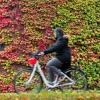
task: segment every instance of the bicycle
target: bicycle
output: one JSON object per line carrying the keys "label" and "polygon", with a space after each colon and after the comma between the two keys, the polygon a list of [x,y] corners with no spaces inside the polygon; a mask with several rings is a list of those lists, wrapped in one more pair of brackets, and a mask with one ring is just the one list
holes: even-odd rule
{"label": "bicycle", "polygon": [[33,55],[33,57],[28,60],[28,62],[32,68],[24,69],[23,69],[17,73],[14,77],[14,82],[13,80],[14,88],[16,93],[27,92],[31,92],[33,89],[33,91],[36,90],[38,94],[44,87],[44,83],[46,87],[51,89],[55,89],[57,88],[63,91],[64,88],[65,90],[67,86],[68,88],[66,89],[73,89],[78,90],[83,89],[87,89],[87,80],[86,76],[83,71],[79,68],[75,67],[76,68],[71,68],[67,70],[64,73],[62,70],[62,72],[64,76],[64,77],[61,78],[57,75],[55,75],[55,80],[52,82],[48,81],[44,73],[41,68],[41,65],[39,63],[39,56],[42,56],[38,54],[37,55]]}

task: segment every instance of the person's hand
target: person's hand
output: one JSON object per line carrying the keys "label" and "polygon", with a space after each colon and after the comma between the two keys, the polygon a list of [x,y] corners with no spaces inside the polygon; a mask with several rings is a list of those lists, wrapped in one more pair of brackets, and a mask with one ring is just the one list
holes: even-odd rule
{"label": "person's hand", "polygon": [[37,55],[43,56],[44,54],[44,52],[41,52]]}

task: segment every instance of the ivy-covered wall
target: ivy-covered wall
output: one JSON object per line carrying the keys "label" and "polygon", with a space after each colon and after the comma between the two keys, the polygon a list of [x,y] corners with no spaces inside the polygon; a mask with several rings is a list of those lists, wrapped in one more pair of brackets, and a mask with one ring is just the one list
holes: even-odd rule
{"label": "ivy-covered wall", "polygon": [[68,35],[69,39],[69,45],[72,49],[72,64],[76,65],[81,66],[81,67],[87,75],[88,81],[88,87],[92,89],[97,88],[95,89],[100,89],[100,4],[99,0],[20,0],[1,0],[0,3],[0,56],[0,91],[3,92],[13,92],[13,87],[12,83],[13,77],[16,71],[16,69],[19,70],[21,64],[22,65],[26,65],[26,61],[28,58],[28,53],[31,51],[35,51],[38,49],[44,50],[48,45],[47,42],[47,38],[45,38],[49,36],[52,37],[52,29],[58,27],[64,28],[63,29],[66,35]]}

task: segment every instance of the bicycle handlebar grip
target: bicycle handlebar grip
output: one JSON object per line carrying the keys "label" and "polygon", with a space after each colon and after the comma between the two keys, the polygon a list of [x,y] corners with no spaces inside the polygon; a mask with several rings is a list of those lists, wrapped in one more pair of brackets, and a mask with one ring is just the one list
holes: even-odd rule
{"label": "bicycle handlebar grip", "polygon": [[31,58],[36,58],[38,60],[40,56],[42,56],[39,52],[35,53],[30,52],[29,55]]}

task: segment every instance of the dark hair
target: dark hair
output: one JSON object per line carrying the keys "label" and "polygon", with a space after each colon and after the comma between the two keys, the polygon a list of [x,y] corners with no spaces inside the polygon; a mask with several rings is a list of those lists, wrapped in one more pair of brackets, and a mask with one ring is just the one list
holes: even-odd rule
{"label": "dark hair", "polygon": [[56,38],[62,37],[64,33],[62,29],[60,28],[56,28],[55,30],[54,28],[55,35],[56,33]]}

